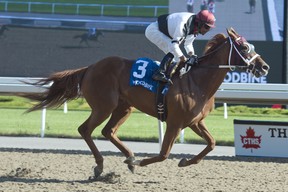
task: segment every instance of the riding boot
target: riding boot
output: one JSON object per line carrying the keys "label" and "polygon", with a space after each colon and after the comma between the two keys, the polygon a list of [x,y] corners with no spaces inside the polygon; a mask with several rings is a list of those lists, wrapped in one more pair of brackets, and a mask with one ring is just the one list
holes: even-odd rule
{"label": "riding boot", "polygon": [[160,66],[158,70],[152,75],[152,78],[157,81],[162,81],[160,82],[168,83],[168,82],[172,84],[171,80],[167,78],[165,72],[166,74],[167,67],[171,62],[173,60],[174,56],[173,54],[169,52],[169,53],[165,55],[160,64]]}

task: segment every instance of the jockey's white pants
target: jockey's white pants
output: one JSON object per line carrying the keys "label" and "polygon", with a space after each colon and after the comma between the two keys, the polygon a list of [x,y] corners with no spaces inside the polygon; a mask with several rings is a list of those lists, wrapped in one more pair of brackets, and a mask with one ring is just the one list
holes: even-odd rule
{"label": "jockey's white pants", "polygon": [[[161,50],[166,54],[169,52],[171,52],[171,39],[164,34],[160,31],[158,26],[158,22],[153,22],[146,28],[145,33],[146,38],[152,42],[154,44]],[[178,57],[174,57],[174,60],[178,61],[179,59]],[[174,55],[173,51],[172,54]]]}

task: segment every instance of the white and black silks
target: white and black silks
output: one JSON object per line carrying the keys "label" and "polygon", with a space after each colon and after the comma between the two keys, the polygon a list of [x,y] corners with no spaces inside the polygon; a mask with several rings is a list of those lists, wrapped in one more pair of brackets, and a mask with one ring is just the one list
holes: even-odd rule
{"label": "white and black silks", "polygon": [[[157,20],[158,24],[159,30],[171,39],[173,39],[169,33],[168,26],[168,18],[169,14],[167,14],[159,16]],[[194,20],[196,17],[196,15],[191,15],[188,19],[186,23],[184,24],[183,29],[183,39],[187,38],[185,37],[194,33],[195,29],[195,24]]]}

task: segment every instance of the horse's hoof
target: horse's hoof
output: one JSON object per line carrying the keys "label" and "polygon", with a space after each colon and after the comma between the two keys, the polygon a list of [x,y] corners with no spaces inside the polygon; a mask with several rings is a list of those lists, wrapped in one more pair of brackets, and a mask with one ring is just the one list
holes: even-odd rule
{"label": "horse's hoof", "polygon": [[[131,156],[132,157],[128,157],[125,161],[124,159],[124,163],[125,163],[132,166],[136,165],[140,166],[140,162],[142,161],[138,160],[135,160],[135,157]],[[131,170],[130,167],[129,169]]]}
{"label": "horse's hoof", "polygon": [[131,172],[132,173],[134,174],[135,166],[133,165],[128,165],[128,168]]}
{"label": "horse's hoof", "polygon": [[103,167],[96,166],[94,169],[94,178],[95,178],[99,177],[102,173],[103,171]]}
{"label": "horse's hoof", "polygon": [[133,173],[134,173],[135,167],[135,165],[133,165],[134,160],[135,162],[135,157],[134,156],[130,156],[132,157],[128,157],[125,161],[124,159],[124,163],[128,164],[128,169]]}
{"label": "horse's hoof", "polygon": [[178,167],[183,167],[187,166],[187,164],[188,160],[185,158],[181,159],[181,160],[178,165]]}
{"label": "horse's hoof", "polygon": [[135,161],[135,157],[133,156],[131,156],[127,158],[124,160],[124,164],[125,163],[129,165],[132,165],[133,161]]}

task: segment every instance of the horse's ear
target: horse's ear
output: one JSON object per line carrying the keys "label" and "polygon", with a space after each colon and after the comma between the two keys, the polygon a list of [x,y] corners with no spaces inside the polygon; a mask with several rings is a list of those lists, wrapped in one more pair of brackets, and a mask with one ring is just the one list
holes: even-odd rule
{"label": "horse's ear", "polygon": [[228,29],[226,29],[228,34],[230,37],[235,39],[238,35],[236,31],[231,27]]}

